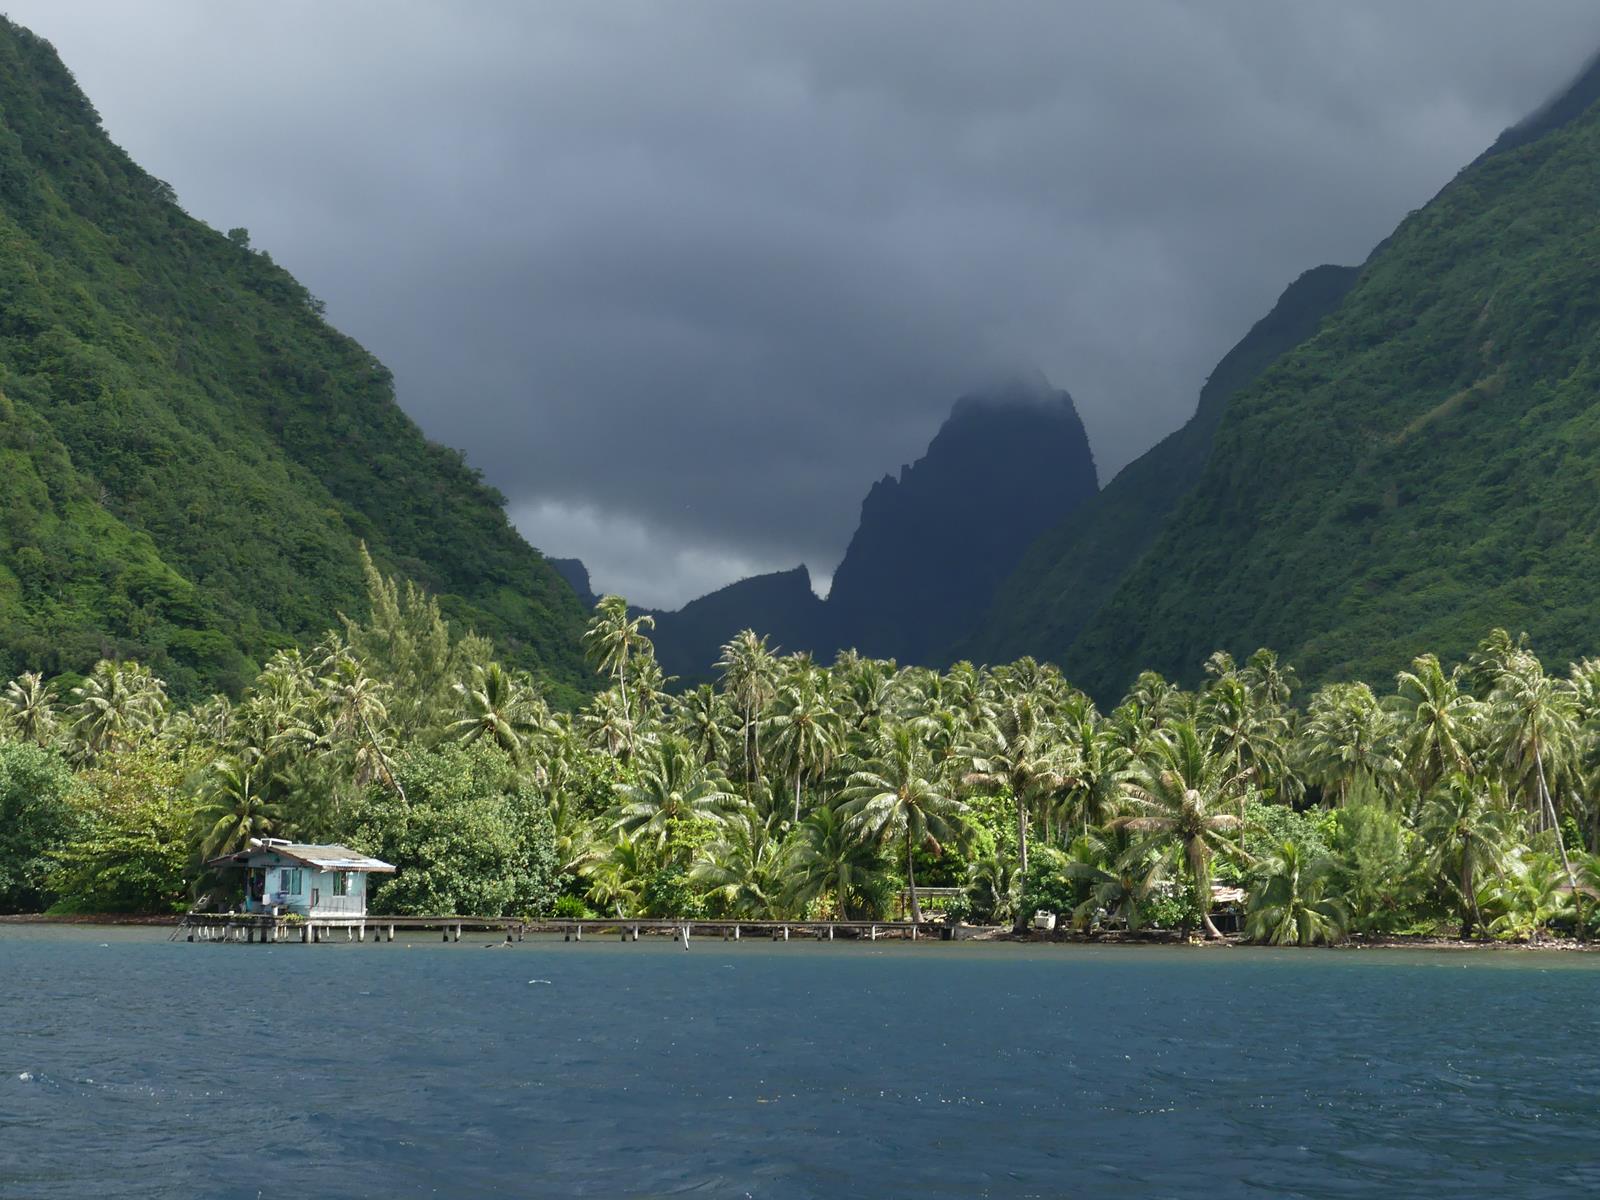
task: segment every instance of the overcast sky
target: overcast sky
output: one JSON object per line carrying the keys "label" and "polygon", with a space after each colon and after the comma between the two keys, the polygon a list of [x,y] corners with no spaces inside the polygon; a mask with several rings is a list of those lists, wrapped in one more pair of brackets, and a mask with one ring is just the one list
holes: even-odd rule
{"label": "overcast sky", "polygon": [[54,42],[101,113],[110,135],[211,225],[239,226],[327,302],[329,317],[395,369],[400,402],[434,439],[462,449],[509,498],[513,520],[546,553],[584,557],[599,587],[667,607],[748,573],[806,562],[822,580],[839,560],[871,481],[919,455],[959,392],[988,378],[1036,367],[1077,399],[1105,478],[1189,416],[1204,375],[1300,271],[1324,261],[1355,262],[1495,137],[1561,85],[1600,45],[1600,6],[1589,0],[1342,0],[1338,3],[847,0],[607,3],[122,0],[0,0],[14,18]]}

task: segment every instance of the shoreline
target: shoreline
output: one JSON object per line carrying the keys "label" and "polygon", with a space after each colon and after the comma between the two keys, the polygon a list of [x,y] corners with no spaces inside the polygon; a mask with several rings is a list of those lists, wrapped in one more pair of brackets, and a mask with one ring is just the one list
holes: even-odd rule
{"label": "shoreline", "polygon": [[[1501,951],[1590,953],[1600,949],[1600,943],[1550,937],[1539,942],[1479,940],[1468,941],[1439,935],[1393,935],[1370,938],[1354,937],[1338,943],[1306,946],[1254,943],[1232,934],[1219,940],[1190,937],[1187,941],[1176,933],[1141,935],[1110,933],[1097,936],[1035,932],[1019,935],[1001,927],[962,926],[956,936],[946,939],[941,936],[943,925],[932,925],[919,940],[938,944],[967,942],[1098,947],[1186,947],[1202,951],[1242,948],[1294,951],[1342,951],[1423,949],[1460,952]],[[178,927],[185,914],[36,914],[0,914],[0,925],[56,925],[72,927]],[[529,926],[544,926],[546,922],[529,922]],[[842,938],[842,942],[864,939]]]}

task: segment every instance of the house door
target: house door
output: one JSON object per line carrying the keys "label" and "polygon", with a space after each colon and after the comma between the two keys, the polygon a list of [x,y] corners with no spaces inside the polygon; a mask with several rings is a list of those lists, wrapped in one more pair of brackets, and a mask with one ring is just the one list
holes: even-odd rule
{"label": "house door", "polygon": [[320,889],[314,886],[311,890],[310,908],[314,910],[319,906],[320,896]]}

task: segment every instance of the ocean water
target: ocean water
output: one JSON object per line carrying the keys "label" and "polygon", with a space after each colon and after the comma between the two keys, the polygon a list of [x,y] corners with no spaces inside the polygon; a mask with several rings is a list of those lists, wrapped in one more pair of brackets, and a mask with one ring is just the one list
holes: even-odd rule
{"label": "ocean water", "polygon": [[963,1197],[1567,1197],[1600,1195],[1600,959],[1554,953],[1346,952],[810,943],[538,940],[500,949],[483,942],[253,946],[168,943],[166,931],[0,925],[0,1196],[7,1197]]}

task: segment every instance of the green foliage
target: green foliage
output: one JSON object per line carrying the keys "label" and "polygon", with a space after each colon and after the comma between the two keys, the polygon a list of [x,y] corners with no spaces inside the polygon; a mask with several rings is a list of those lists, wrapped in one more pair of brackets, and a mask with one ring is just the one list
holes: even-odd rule
{"label": "green foliage", "polygon": [[374,888],[368,903],[374,912],[404,915],[455,914],[489,916],[550,913],[557,893],[553,831],[548,814],[536,796],[517,781],[509,760],[495,748],[482,745],[447,745],[431,751],[408,751],[397,758],[394,772],[406,784],[407,802],[386,786],[374,783],[352,817],[350,843],[401,868]]}
{"label": "green foliage", "polygon": [[[1593,582],[1600,568],[1600,410],[1593,402],[1600,373],[1600,230],[1587,216],[1600,159],[1600,115],[1591,109],[1537,138],[1476,161],[1387,238],[1331,315],[1228,401],[1197,482],[1071,643],[1048,646],[1092,693],[1114,695],[1143,667],[1193,682],[1210,651],[1273,644],[1294,658],[1308,681],[1381,679],[1406,666],[1421,643],[1458,659],[1494,624],[1527,631],[1540,649],[1560,662],[1586,651],[1593,638]],[[1021,631],[1047,627],[1052,608],[1077,609],[1071,571],[1031,560],[1028,616],[1002,618]],[[1112,529],[1117,545],[1139,539]]]}
{"label": "green foliage", "polygon": [[57,851],[50,879],[51,892],[64,898],[51,912],[106,913],[153,913],[183,911],[188,905],[194,858],[190,834],[196,804],[188,782],[196,764],[188,758],[174,758],[149,747],[119,756],[83,774],[73,800],[79,811],[74,839]]}
{"label": "green foliage", "polygon": [[541,670],[561,699],[571,703],[587,686],[576,641],[583,617],[573,592],[510,527],[496,493],[454,452],[428,442],[395,403],[389,371],[322,320],[320,303],[236,229],[226,236],[185,215],[167,186],[147,175],[106,137],[97,117],[47,43],[8,22],[0,24],[0,79],[7,102],[0,123],[0,543],[0,672],[86,673],[99,659],[142,659],[184,700],[218,689],[235,695],[276,648],[309,642],[362,606],[363,586],[355,550],[364,541],[383,568],[427,587],[452,623],[493,637],[510,664]]}
{"label": "green foliage", "polygon": [[71,770],[58,754],[30,744],[0,743],[0,912],[40,912],[55,899],[49,881],[55,866],[55,855],[76,841],[80,834],[79,811],[73,800],[74,780]]}

